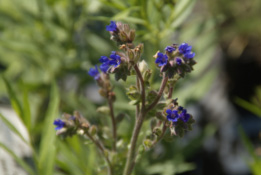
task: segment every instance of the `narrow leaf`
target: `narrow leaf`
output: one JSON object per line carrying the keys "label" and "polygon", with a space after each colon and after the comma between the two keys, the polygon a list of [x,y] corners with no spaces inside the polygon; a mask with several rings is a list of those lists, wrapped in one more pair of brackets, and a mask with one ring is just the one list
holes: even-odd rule
{"label": "narrow leaf", "polygon": [[24,160],[19,157],[15,155],[15,153],[2,143],[0,143],[0,147],[2,148],[11,155],[20,166],[31,175],[37,174],[33,171],[33,170]]}
{"label": "narrow leaf", "polygon": [[56,152],[54,144],[56,137],[55,130],[53,124],[52,124],[55,119],[58,115],[59,95],[57,87],[55,83],[53,83],[51,89],[51,95],[50,93],[51,98],[46,115],[42,132],[42,137],[40,145],[39,162],[39,168],[40,174],[45,174],[52,175],[53,173],[55,161],[55,154]]}
{"label": "narrow leaf", "polygon": [[0,112],[0,117],[1,119],[8,127],[10,129],[16,134],[18,135],[16,136],[19,136],[24,142],[28,144],[28,143],[25,139],[21,134],[11,122],[8,121],[10,120],[7,120]]}

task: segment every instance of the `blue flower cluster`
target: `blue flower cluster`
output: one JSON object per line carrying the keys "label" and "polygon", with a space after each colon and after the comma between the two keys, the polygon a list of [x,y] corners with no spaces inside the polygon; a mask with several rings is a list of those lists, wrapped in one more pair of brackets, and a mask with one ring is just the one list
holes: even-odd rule
{"label": "blue flower cluster", "polygon": [[164,54],[160,52],[157,53],[155,62],[160,68],[161,66],[161,72],[166,72],[168,77],[173,78],[177,73],[180,77],[184,77],[186,73],[190,73],[193,69],[193,65],[197,62],[193,59],[195,55],[196,54],[190,50],[192,50],[192,46],[191,46],[186,43],[182,43],[181,45],[174,44],[165,48],[165,54]]}
{"label": "blue flower cluster", "polygon": [[168,113],[167,118],[168,120],[174,123],[178,122],[179,119],[184,122],[186,123],[186,121],[187,123],[190,117],[190,114],[188,114],[186,109],[182,109],[184,108],[181,106],[180,107],[179,105],[178,110],[174,110],[168,109],[166,111],[167,115]]}
{"label": "blue flower cluster", "polygon": [[65,126],[65,122],[64,122],[60,119],[58,119],[54,121],[53,124],[57,126],[55,129],[55,130],[59,130],[63,128]]}
{"label": "blue flower cluster", "polygon": [[182,43],[179,47],[179,53],[183,54],[185,58],[190,59],[194,57],[195,55],[195,53],[191,52],[192,46],[190,46],[186,43]]}
{"label": "blue flower cluster", "polygon": [[99,61],[103,64],[100,67],[101,70],[105,73],[107,73],[108,69],[112,66],[116,68],[117,67],[120,65],[121,61],[121,57],[118,55],[117,55],[115,51],[112,51],[110,56],[109,58],[105,56],[102,56]]}
{"label": "blue flower cluster", "polygon": [[[115,51],[112,51],[110,56],[109,58],[106,56],[101,56],[99,60],[102,64],[99,67],[102,72],[107,73],[109,68],[112,66],[115,68],[116,68],[120,65],[121,61],[121,57],[118,55],[117,55]],[[94,67],[96,68],[90,68],[90,71],[89,69],[88,74],[94,78],[96,80],[98,80],[100,77],[100,73],[97,66]]]}

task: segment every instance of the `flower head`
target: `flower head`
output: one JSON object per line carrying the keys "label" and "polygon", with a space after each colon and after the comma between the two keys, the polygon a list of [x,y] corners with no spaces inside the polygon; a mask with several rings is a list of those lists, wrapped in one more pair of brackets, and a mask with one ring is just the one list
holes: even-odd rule
{"label": "flower head", "polygon": [[158,66],[162,66],[166,65],[168,60],[168,56],[160,52],[157,54],[157,57],[155,61],[156,64],[158,64]]}
{"label": "flower head", "polygon": [[185,109],[181,106],[179,106],[177,110],[173,109],[175,110],[167,109],[166,111],[167,115],[167,119],[170,121],[175,123],[178,122],[178,119],[182,120],[184,123],[188,122],[189,118],[190,118],[190,114],[188,114],[186,109]]}
{"label": "flower head", "polygon": [[171,53],[177,49],[171,46],[168,46],[164,49],[168,52]]}
{"label": "flower head", "polygon": [[111,32],[116,31],[117,31],[117,26],[115,22],[116,21],[112,21],[111,20],[110,25],[106,26],[106,30],[109,31],[113,31]]}
{"label": "flower head", "polygon": [[98,68],[96,65],[95,68],[90,68],[89,72],[88,73],[90,76],[94,77],[95,80],[98,80],[100,78],[100,74],[98,70]]}
{"label": "flower head", "polygon": [[187,123],[190,117],[189,113],[188,115],[186,109],[183,109],[180,114],[181,115],[179,115],[181,120],[186,123],[186,121]]}
{"label": "flower head", "polygon": [[121,57],[118,55],[117,55],[115,51],[112,51],[110,56],[109,58],[105,56],[100,56],[102,57],[98,60],[102,63],[100,66],[101,71],[105,73],[107,73],[108,69],[112,66],[117,67],[120,65],[121,61]]}
{"label": "flower head", "polygon": [[177,110],[173,110],[173,112],[171,109],[167,109],[166,112],[168,115],[167,114],[167,119],[172,122],[177,122],[179,118],[179,115]]}
{"label": "flower head", "polygon": [[114,65],[112,66],[117,67],[121,62],[121,57],[118,55],[117,55],[115,51],[112,51],[110,57],[111,59],[109,61],[109,65]]}
{"label": "flower head", "polygon": [[182,59],[178,57],[177,59],[176,57],[176,63],[177,65],[181,65],[182,63]]}
{"label": "flower head", "polygon": [[190,59],[194,57],[195,55],[195,53],[191,52],[192,53],[188,53],[184,54],[184,57],[188,59]]}
{"label": "flower head", "polygon": [[65,125],[65,121],[64,123],[61,119],[57,119],[52,123],[57,126],[55,129],[55,130],[59,130],[63,128]]}
{"label": "flower head", "polygon": [[181,54],[185,54],[191,52],[192,46],[190,46],[186,43],[182,43],[179,47],[179,51]]}

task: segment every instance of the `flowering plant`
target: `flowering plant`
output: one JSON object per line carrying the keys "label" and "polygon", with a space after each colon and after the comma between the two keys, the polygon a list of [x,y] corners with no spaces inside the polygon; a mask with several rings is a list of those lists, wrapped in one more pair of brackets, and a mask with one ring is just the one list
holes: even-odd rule
{"label": "flowering plant", "polygon": [[[72,115],[68,114],[64,114],[62,118],[55,120],[53,124],[56,125],[57,135],[65,137],[77,134],[82,135],[87,139],[94,143],[106,162],[108,169],[108,174],[120,174],[127,175],[131,174],[137,161],[137,155],[143,151],[153,148],[160,140],[170,134],[171,136],[176,135],[182,137],[186,131],[191,130],[194,120],[191,114],[189,114],[185,108],[179,105],[177,99],[172,99],[172,95],[175,85],[180,78],[184,78],[186,74],[191,72],[195,63],[194,59],[195,53],[191,51],[193,48],[186,43],[169,45],[165,49],[165,53],[158,52],[154,55],[155,59],[155,63],[160,69],[160,74],[162,81],[158,90],[152,89],[149,85],[150,79],[152,72],[145,61],[141,59],[144,47],[142,43],[135,46],[133,42],[135,38],[135,30],[130,29],[129,25],[118,22],[111,21],[110,25],[106,26],[106,30],[110,32],[111,36],[111,40],[115,41],[119,47],[119,51],[112,51],[109,57],[105,56],[101,56],[99,60],[101,64],[89,69],[88,74],[93,77],[100,89],[99,90],[100,95],[106,99],[108,103],[108,110],[112,123],[111,134],[112,132],[111,146],[104,144],[105,139],[98,127],[92,124],[77,111]],[[110,74],[114,74],[116,81],[120,80],[127,81],[128,76],[136,75],[136,84],[132,85],[128,88],[126,93],[130,100],[130,104],[136,105],[135,117],[131,118],[136,121],[128,144],[117,144],[122,141],[117,134],[117,126],[118,122],[114,110],[114,103],[116,98],[110,78]],[[144,120],[153,120],[151,127],[151,133],[149,137],[143,139],[143,144],[138,145],[137,142]],[[120,164],[117,160],[117,154],[125,154],[126,163]],[[135,147],[141,146],[139,150]]]}

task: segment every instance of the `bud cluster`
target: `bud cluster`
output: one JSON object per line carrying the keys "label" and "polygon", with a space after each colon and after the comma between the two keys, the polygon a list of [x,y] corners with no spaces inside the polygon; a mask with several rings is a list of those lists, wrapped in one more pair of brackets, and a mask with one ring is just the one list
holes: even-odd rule
{"label": "bud cluster", "polygon": [[165,49],[165,54],[160,52],[158,52],[153,56],[156,58],[155,62],[160,68],[161,66],[161,72],[166,72],[169,78],[173,78],[175,75],[179,75],[180,77],[184,77],[186,73],[190,73],[193,69],[193,64],[194,66],[197,62],[193,59],[195,55],[195,53],[191,51],[192,47],[193,46],[189,46],[187,43],[183,43],[180,45],[174,44],[171,46],[167,46]]}
{"label": "bud cluster", "polygon": [[72,115],[65,113],[62,115],[62,119],[57,119],[52,123],[57,126],[55,129],[56,130],[57,130],[56,134],[59,135],[64,136],[62,137],[72,136],[76,134],[81,134],[81,135],[88,131],[88,129],[94,127],[89,125],[91,124],[82,116],[81,116],[79,112],[75,111],[73,115]]}

